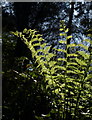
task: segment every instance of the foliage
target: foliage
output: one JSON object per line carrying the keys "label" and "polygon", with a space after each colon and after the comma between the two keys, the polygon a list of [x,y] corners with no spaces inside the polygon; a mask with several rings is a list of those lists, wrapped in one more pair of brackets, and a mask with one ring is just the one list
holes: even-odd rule
{"label": "foliage", "polygon": [[[37,69],[32,63],[25,65],[25,63],[28,59],[28,58],[21,56],[23,57],[15,57],[15,53],[16,37],[15,39],[14,35],[10,35],[10,33],[7,33],[3,32],[3,45],[2,43],[3,50],[3,54],[2,58],[3,58],[2,62],[3,66],[3,74],[2,72],[3,78],[2,76],[3,82],[2,80],[3,84],[3,107],[2,109],[3,113],[2,119],[8,120],[15,119],[25,119],[29,120],[31,119],[35,120],[34,115],[40,115],[43,111],[43,113],[47,113],[47,110],[48,112],[50,108],[49,105],[49,100],[44,96],[46,96],[46,92],[41,90],[40,86],[42,83],[42,76],[40,76],[38,71]],[[36,81],[39,80],[39,82]],[[32,66],[32,70],[31,68]],[[45,105],[44,103],[45,101]],[[29,72],[30,71],[32,72]]]}
{"label": "foliage", "polygon": [[[41,2],[25,3],[27,2],[21,3],[17,2],[11,3],[13,2],[9,2],[4,5],[3,5],[2,9],[3,27],[3,31],[16,31],[14,30],[22,31],[26,26],[27,30],[28,28],[35,29],[40,31],[40,34],[43,34],[43,38],[51,45],[52,43],[52,48],[57,45],[59,38],[58,34],[59,30],[59,20],[61,19],[65,20],[66,23],[69,28],[70,25],[70,29],[71,33],[69,34],[73,34],[74,38],[72,38],[72,41],[76,41],[77,42],[81,40],[82,40],[83,35],[87,34],[87,32],[84,32],[88,29],[91,28],[92,19],[91,18],[91,7],[92,3],[90,2],[83,2],[85,3],[79,2],[73,2],[75,3],[69,2],[50,2],[52,3]],[[22,41],[19,41],[18,39],[16,46],[16,52],[18,57],[23,55],[28,57],[26,53],[28,53],[26,50],[25,46],[23,46]],[[73,3],[74,8],[70,6],[72,6]],[[21,52],[24,51],[24,53]],[[21,17],[20,15],[21,13]],[[73,11],[75,12],[72,12]],[[21,47],[22,46],[24,47]],[[52,52],[52,49],[51,50]]]}
{"label": "foliage", "polygon": [[[30,66],[32,70],[36,65],[35,69],[39,70],[38,71],[39,76],[42,76],[43,79],[41,80],[40,85],[41,89],[47,93],[50,100],[50,104],[51,108],[50,112],[47,113],[49,114],[42,114],[39,116],[34,116],[39,120],[47,120],[45,119],[51,120],[55,119],[56,120],[62,120],[60,119],[67,120],[76,120],[91,119],[92,115],[92,107],[90,106],[92,97],[92,86],[91,88],[92,82],[92,55],[92,51],[89,51],[89,46],[83,45],[83,43],[79,44],[67,44],[67,41],[73,36],[67,36],[67,32],[69,31],[66,27],[63,21],[61,21],[60,28],[60,35],[61,39],[58,44],[65,46],[64,48],[60,47],[61,48],[54,48],[54,53],[49,53],[51,46],[48,46],[48,45],[42,37],[42,35],[38,34],[37,35],[37,31],[29,29],[30,30],[24,29],[24,31],[22,32],[12,32],[15,36],[19,37],[25,43],[32,53],[32,57],[34,60],[34,66]],[[89,37],[89,39],[85,39],[84,41],[89,42],[91,47],[92,46],[92,42]],[[60,57],[56,57],[58,52],[61,54]],[[33,76],[32,71],[28,72]],[[40,79],[36,81],[39,84]],[[75,48],[80,47],[80,50]],[[34,74],[34,69],[33,72]]]}

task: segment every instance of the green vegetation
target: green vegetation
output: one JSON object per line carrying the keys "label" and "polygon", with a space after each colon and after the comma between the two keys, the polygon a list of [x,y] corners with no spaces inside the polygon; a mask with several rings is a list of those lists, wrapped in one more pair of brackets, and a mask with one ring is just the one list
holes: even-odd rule
{"label": "green vegetation", "polygon": [[[81,44],[77,44],[73,43],[67,44],[68,42],[72,37],[73,36],[67,35],[68,31],[69,31],[66,27],[63,21],[61,21],[60,24],[60,37],[61,39],[58,44],[64,46],[64,47],[53,48],[53,52],[50,52],[51,46],[47,44],[45,40],[43,39],[41,34],[38,34],[36,30],[30,30],[24,29],[22,33],[17,31],[12,33],[23,41],[31,51],[33,61],[30,61],[29,65],[28,63],[26,71],[21,71],[21,73],[14,72],[18,75],[15,75],[17,80],[16,88],[17,86],[20,90],[18,91],[15,90],[12,94],[16,96],[16,94],[19,95],[23,94],[21,100],[24,103],[23,101],[26,96],[26,99],[30,97],[29,104],[31,108],[26,105],[26,102],[23,108],[21,107],[20,109],[20,103],[17,103],[17,108],[18,112],[17,115],[21,116],[26,109],[30,109],[30,113],[34,115],[34,119],[39,120],[91,120],[92,116],[92,105],[91,107],[92,101],[91,103],[92,97],[92,50],[88,48],[92,48],[91,34],[88,35],[90,39],[86,39],[82,40],[84,41],[90,45],[90,46],[86,45],[81,42]],[[21,57],[19,60],[23,62],[23,60],[27,59],[29,59],[25,57]],[[44,102],[43,106],[39,106]],[[57,56],[57,53],[59,53],[59,56]],[[40,107],[41,107],[41,111],[40,112]],[[37,109],[34,107],[38,107]],[[16,118],[13,119],[16,120]]]}

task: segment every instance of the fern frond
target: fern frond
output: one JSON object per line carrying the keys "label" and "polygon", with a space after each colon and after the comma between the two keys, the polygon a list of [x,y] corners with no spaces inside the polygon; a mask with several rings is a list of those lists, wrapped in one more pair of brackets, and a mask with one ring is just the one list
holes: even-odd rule
{"label": "fern frond", "polygon": [[69,68],[73,70],[78,70],[78,67],[76,67],[72,65],[68,65],[67,68]]}
{"label": "fern frond", "polygon": [[90,43],[90,39],[85,39],[82,41],[85,41],[89,43]]}
{"label": "fern frond", "polygon": [[56,61],[51,61],[48,63],[50,67],[54,67],[57,63]]}
{"label": "fern frond", "polygon": [[67,65],[68,66],[72,65],[73,66],[78,66],[78,64],[74,62],[68,62]]}
{"label": "fern frond", "polygon": [[67,40],[73,37],[71,36],[67,36],[66,38]]}
{"label": "fern frond", "polygon": [[77,57],[79,55],[75,54],[67,54],[67,57]]}
{"label": "fern frond", "polygon": [[51,57],[52,59],[55,55],[52,53],[48,53],[50,54],[46,55],[46,60],[49,61],[51,60]]}
{"label": "fern frond", "polygon": [[89,71],[92,71],[92,66],[90,66],[89,69]]}
{"label": "fern frond", "polygon": [[38,41],[38,39],[36,38],[35,38],[31,39],[31,41],[32,43]]}
{"label": "fern frond", "polygon": [[59,58],[56,60],[61,61],[67,62],[65,61],[67,61],[66,58]]}
{"label": "fern frond", "polygon": [[92,79],[92,74],[88,74],[86,78],[84,79],[87,80]]}
{"label": "fern frond", "polygon": [[40,43],[34,43],[33,46],[36,47],[36,46],[40,46]]}
{"label": "fern frond", "polygon": [[66,36],[66,33],[60,33],[60,36]]}
{"label": "fern frond", "polygon": [[44,43],[40,45],[42,48],[45,48],[47,44],[45,43]]}
{"label": "fern frond", "polygon": [[68,27],[65,31],[66,34],[69,30]]}
{"label": "fern frond", "polygon": [[76,62],[80,65],[83,66],[87,66],[87,63],[84,61],[77,58],[75,58]]}
{"label": "fern frond", "polygon": [[74,47],[77,45],[75,44],[69,44],[68,43],[67,48]]}
{"label": "fern frond", "polygon": [[66,41],[62,40],[60,40],[59,43],[64,44],[66,44]]}
{"label": "fern frond", "polygon": [[85,59],[89,59],[90,55],[84,51],[77,51],[77,53],[83,57]]}
{"label": "fern frond", "polygon": [[56,65],[56,66],[53,67],[53,69],[65,70],[66,70],[66,68],[61,66]]}
{"label": "fern frond", "polygon": [[59,52],[63,52],[66,53],[66,50],[62,49],[56,49],[55,47],[55,50]]}
{"label": "fern frond", "polygon": [[[19,32],[17,31],[14,33],[13,34],[21,38],[21,40],[25,43],[32,53],[32,58],[34,59],[34,63],[38,63],[37,64],[36,70],[37,68],[40,72],[39,74],[43,76],[45,85],[46,85],[44,89],[48,92],[48,87],[50,91],[49,94],[52,96],[57,96],[61,98],[61,99],[56,100],[58,98],[54,99],[53,105],[57,105],[57,100],[58,102],[59,106],[62,102],[62,106],[60,106],[61,116],[66,117],[67,116],[66,112],[72,112],[70,113],[72,116],[79,117],[75,114],[79,111],[76,111],[77,108],[77,110],[82,109],[82,107],[81,102],[83,105],[83,101],[85,101],[85,94],[86,94],[90,96],[92,95],[90,93],[92,89],[90,84],[92,79],[92,65],[91,67],[92,62],[91,57],[92,59],[92,51],[86,52],[85,51],[88,51],[89,46],[83,45],[82,43],[77,45],[75,44],[67,44],[67,41],[72,38],[71,34],[69,37],[67,34],[69,30],[70,29],[67,29],[64,23],[64,21],[61,21],[61,24],[60,33],[61,31],[60,36],[62,39],[64,38],[64,40],[61,40],[59,41],[59,45],[64,45],[65,49],[61,48],[54,48],[54,50],[58,51],[55,53],[61,53],[62,56],[57,57],[57,59],[55,58],[57,60],[54,60],[55,54],[49,52],[51,47],[52,46],[48,46],[44,39],[43,39],[41,34],[37,34],[37,31],[29,29],[30,30],[24,29],[24,31],[23,32]],[[77,51],[75,48],[77,47],[80,47],[84,49],[84,51]],[[86,39],[83,41],[89,42],[91,46],[91,44],[90,39]],[[71,49],[69,48],[73,48],[75,49],[75,52],[70,51]],[[39,48],[37,49],[35,48],[39,46]],[[84,87],[86,89],[83,91]],[[41,42],[44,41],[44,43]],[[62,117],[60,118],[63,119]]]}
{"label": "fern frond", "polygon": [[76,72],[71,70],[67,70],[67,73],[79,74]]}
{"label": "fern frond", "polygon": [[77,46],[79,46],[88,51],[88,46],[86,46],[82,44],[78,44]]}
{"label": "fern frond", "polygon": [[45,48],[43,50],[45,54],[48,54],[51,47],[52,46],[45,46]]}

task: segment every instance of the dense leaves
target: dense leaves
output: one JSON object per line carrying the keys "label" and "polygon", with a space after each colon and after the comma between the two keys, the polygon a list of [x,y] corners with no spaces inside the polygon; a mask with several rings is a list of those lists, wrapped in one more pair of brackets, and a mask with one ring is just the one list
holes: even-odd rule
{"label": "dense leaves", "polygon": [[[49,50],[51,46],[47,46],[47,45],[44,40],[40,34],[37,34],[37,31],[29,29],[30,30],[25,29],[22,34],[22,32],[13,32],[14,35],[21,38],[21,40],[25,43],[32,53],[32,57],[34,58],[34,63],[36,64],[36,68],[39,72],[39,75],[43,77],[44,79],[41,80],[42,84],[40,82],[41,89],[47,93],[48,93],[50,98],[51,104],[51,108],[50,112],[47,113],[49,114],[43,114],[36,116],[38,115],[34,116],[39,120],[41,119],[43,120],[47,119],[47,118],[52,120],[54,119],[58,120],[61,119],[65,120],[70,119],[67,117],[70,117],[71,120],[74,119],[78,119],[76,120],[88,118],[90,119],[92,117],[91,110],[92,109],[91,106],[88,106],[89,102],[89,98],[92,99],[92,96],[91,91],[92,93],[91,83],[92,73],[90,73],[91,62],[92,53],[80,50],[77,50],[73,53],[68,49],[74,47],[78,46],[87,50],[88,50],[88,46],[86,46],[82,44],[70,44],[70,45],[66,42],[73,36],[67,36],[68,29],[65,26],[63,21],[61,21],[61,27],[60,29],[61,33],[60,32],[61,39],[64,35],[64,40],[61,40],[60,39],[59,44],[63,44],[66,46],[65,49],[59,48],[60,49],[55,49],[56,51],[65,53],[65,58],[62,54],[60,58],[55,58],[56,54],[52,53],[49,53]],[[63,62],[63,61],[65,61],[65,64],[63,65],[59,64]],[[30,41],[28,41],[28,38],[31,37]],[[90,45],[91,47],[91,41],[89,38]],[[53,112],[54,118],[51,115]],[[87,110],[88,111],[90,112],[87,113]],[[38,79],[37,84],[39,81]],[[31,71],[28,72],[31,73]],[[44,41],[43,43],[41,42]],[[27,34],[27,38],[26,36]],[[38,37],[39,35],[39,39]],[[39,49],[38,47],[39,45]]]}
{"label": "dense leaves", "polygon": [[[92,117],[92,87],[91,89],[92,83],[92,39],[91,41],[92,33],[91,35],[92,29],[91,29],[92,23],[91,10],[92,2],[83,2],[85,3],[77,2],[56,2],[58,3],[53,2],[49,3],[43,2],[26,2],[22,3],[16,2],[14,3],[8,2],[2,7],[3,37],[3,119],[8,120],[38,120],[73,120],[90,120]],[[18,38],[10,34],[10,31],[14,31],[17,30],[16,34]],[[61,25],[58,21],[64,19],[65,23],[62,20]],[[88,37],[84,36],[88,34]],[[59,28],[59,23],[60,25],[60,31]],[[40,34],[37,32],[39,30]]]}

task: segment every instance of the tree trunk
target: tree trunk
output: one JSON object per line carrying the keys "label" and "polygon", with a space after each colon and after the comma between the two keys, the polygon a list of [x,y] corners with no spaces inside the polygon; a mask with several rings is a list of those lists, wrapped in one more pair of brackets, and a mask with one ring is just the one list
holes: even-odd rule
{"label": "tree trunk", "polygon": [[[72,31],[72,23],[74,10],[74,6],[75,2],[71,2],[71,8],[69,16],[68,29],[69,27],[68,35],[67,33],[68,36],[71,35]],[[67,44],[70,44],[70,40],[72,39],[68,39]]]}

